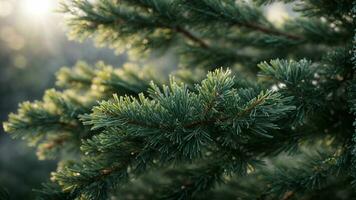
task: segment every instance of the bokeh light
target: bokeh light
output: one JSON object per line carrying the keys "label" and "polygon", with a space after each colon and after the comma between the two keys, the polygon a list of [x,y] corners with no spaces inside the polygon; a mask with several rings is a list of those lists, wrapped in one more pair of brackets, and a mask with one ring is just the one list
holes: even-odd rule
{"label": "bokeh light", "polygon": [[25,68],[27,65],[27,60],[25,56],[21,55],[16,55],[14,58],[13,63],[15,67],[20,68]]}
{"label": "bokeh light", "polygon": [[0,17],[5,17],[9,16],[12,12],[13,10],[13,6],[9,1],[1,0],[0,1]]}
{"label": "bokeh light", "polygon": [[4,41],[7,45],[10,48],[14,50],[18,50],[22,49],[25,45],[25,40],[13,27],[9,26],[2,26],[0,30],[0,39]]}

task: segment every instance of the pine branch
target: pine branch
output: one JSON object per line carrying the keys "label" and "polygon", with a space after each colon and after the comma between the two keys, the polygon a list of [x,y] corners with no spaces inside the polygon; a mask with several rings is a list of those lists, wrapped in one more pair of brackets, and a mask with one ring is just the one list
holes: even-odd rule
{"label": "pine branch", "polygon": [[[228,170],[244,172],[238,165],[235,166],[231,163],[248,163],[249,159],[243,161],[229,158],[236,155],[239,151],[239,159],[251,157],[233,147],[223,145],[218,135],[214,135],[215,129],[221,129],[225,126],[223,121],[230,121],[242,129],[246,121],[253,121],[255,117],[264,118],[266,124],[252,124],[244,128],[245,132],[253,131],[263,136],[264,130],[278,128],[272,123],[283,117],[288,112],[294,109],[294,106],[285,105],[290,99],[281,97],[277,94],[270,92],[262,92],[255,97],[246,97],[242,95],[255,95],[244,90],[239,91],[233,88],[234,82],[229,71],[218,70],[208,75],[197,88],[198,95],[188,91],[186,86],[177,84],[172,80],[170,86],[164,86],[162,90],[157,85],[152,85],[149,92],[150,100],[140,94],[139,101],[133,98],[115,97],[113,102],[109,101],[103,102],[94,109],[94,113],[83,118],[85,124],[93,125],[93,129],[103,128],[109,130],[116,130],[123,132],[125,136],[120,136],[116,148],[112,143],[110,148],[120,149],[126,153],[115,160],[109,151],[102,152],[98,159],[109,159],[107,164],[99,165],[99,169],[88,167],[100,162],[95,157],[88,161],[93,164],[84,163],[80,168],[59,172],[54,177],[66,188],[87,191],[88,184],[99,181],[105,181],[121,171],[126,171],[127,166],[132,166],[135,173],[135,166],[145,166],[157,158],[162,162],[167,162],[171,163],[183,159],[189,159],[193,161],[201,156],[204,149],[216,149],[215,145],[225,150],[225,155],[219,157],[225,167],[223,171]],[[206,109],[207,104],[213,99],[217,91],[221,91],[221,96],[212,110],[216,110],[217,106],[222,106],[227,109],[214,114],[210,125],[213,132],[206,130],[200,132],[207,121],[185,120],[204,117],[197,114]],[[138,137],[143,139],[143,143],[137,145],[145,148],[133,150],[133,145],[128,143],[132,138]],[[93,141],[88,142],[86,149],[101,149],[96,142],[101,142],[100,137],[95,137]],[[237,108],[227,108],[233,99],[237,100],[232,107],[239,105],[237,115],[231,111]],[[89,176],[70,177],[73,171],[82,174],[88,174]],[[170,159],[166,160],[163,155],[170,155]],[[110,138],[111,131],[104,136]],[[124,158],[132,158],[132,160],[121,160]],[[94,191],[99,194],[104,191]],[[148,138],[146,133],[151,133]],[[120,167],[115,167],[117,162]],[[185,116],[184,120],[179,116]],[[166,121],[170,117],[172,121]],[[174,112],[184,112],[178,114]],[[165,124],[163,129],[161,124]],[[136,119],[143,120],[140,122]]]}
{"label": "pine branch", "polygon": [[[245,27],[251,30],[271,35],[286,37],[287,39],[296,40],[303,40],[303,37],[298,35],[288,33],[280,31],[275,28],[264,25],[262,23],[268,24],[267,20],[254,8],[246,4],[242,3],[217,1],[212,1],[208,0],[200,1],[192,0],[194,1],[184,1],[185,4],[187,4],[187,8],[207,18],[207,19],[228,22],[231,24],[236,25],[241,27]],[[249,12],[244,11],[248,10]]]}
{"label": "pine branch", "polygon": [[[59,152],[68,150],[64,147],[73,146],[74,148],[67,149],[79,149],[80,140],[92,137],[100,131],[91,131],[87,128],[79,121],[80,115],[90,112],[91,107],[96,104],[96,101],[100,99],[107,99],[109,95],[111,96],[112,92],[116,92],[122,95],[138,95],[138,93],[143,92],[148,88],[149,82],[148,78],[150,73],[146,72],[144,76],[132,68],[125,67],[121,69],[114,70],[111,66],[108,66],[103,63],[98,63],[95,69],[84,62],[78,62],[73,69],[63,68],[57,75],[57,84],[62,87],[67,88],[62,92],[51,90],[46,91],[42,101],[38,101],[31,103],[28,102],[21,104],[16,114],[10,114],[9,121],[4,123],[4,128],[7,132],[11,133],[13,137],[26,139],[27,141],[38,145],[37,154],[41,159],[55,158]],[[79,98],[78,94],[82,94]]]}

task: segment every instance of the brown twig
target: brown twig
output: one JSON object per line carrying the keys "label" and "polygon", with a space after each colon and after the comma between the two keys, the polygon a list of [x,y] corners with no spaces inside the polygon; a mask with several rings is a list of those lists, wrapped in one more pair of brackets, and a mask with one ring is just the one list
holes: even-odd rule
{"label": "brown twig", "polygon": [[[249,23],[240,23],[236,25],[247,27],[245,28],[247,28],[255,30],[266,34],[280,36],[286,37],[286,38],[294,40],[303,40],[303,37],[296,35],[276,30],[270,29],[266,27],[257,24]],[[173,29],[177,32],[180,33],[192,41],[197,43],[198,44],[202,47],[207,49],[211,47],[205,42],[201,39],[197,37],[187,30],[179,26],[178,26]]]}
{"label": "brown twig", "polygon": [[209,45],[199,38],[195,36],[191,33],[185,29],[179,26],[178,26],[174,28],[175,31],[182,34],[183,35],[192,41],[197,43],[198,44],[202,47],[207,49],[210,48]]}
{"label": "brown twig", "polygon": [[285,192],[281,200],[287,200],[291,199],[294,195],[294,192],[292,191],[289,191]]}
{"label": "brown twig", "polygon": [[[223,118],[211,119],[210,119],[198,121],[193,122],[184,126],[186,128],[192,128],[199,125],[208,125],[217,121],[225,121],[231,118],[229,117],[221,117]],[[258,100],[242,111],[238,113],[237,112],[237,117],[241,117],[243,116],[254,109],[255,107],[261,103],[265,102],[264,101],[267,97],[267,95],[265,95],[260,99]]]}
{"label": "brown twig", "polygon": [[47,143],[45,143],[43,147],[48,150],[52,149],[57,146],[61,145],[66,142],[69,138],[65,136],[62,137],[53,139],[53,140]]}
{"label": "brown twig", "polygon": [[261,32],[272,35],[283,36],[289,39],[296,40],[300,40],[304,39],[300,36],[287,33],[276,30],[270,29],[266,27],[261,26],[257,24],[249,23],[240,23],[236,25],[238,25],[243,26],[247,28],[253,29],[258,31]]}

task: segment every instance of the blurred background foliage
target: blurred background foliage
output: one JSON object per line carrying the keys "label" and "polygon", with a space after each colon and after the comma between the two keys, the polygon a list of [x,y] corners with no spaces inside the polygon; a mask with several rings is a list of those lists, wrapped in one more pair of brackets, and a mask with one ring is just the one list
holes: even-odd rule
{"label": "blurred background foliage", "polygon": [[[128,60],[126,53],[116,55],[112,50],[105,48],[96,48],[92,41],[85,41],[81,43],[70,41],[66,35],[67,31],[63,23],[65,18],[54,11],[58,6],[58,0],[0,0],[0,122],[5,121],[9,113],[16,111],[18,103],[24,101],[33,101],[41,98],[45,89],[54,87],[55,72],[62,66],[72,66],[79,60],[84,60],[89,63],[93,64],[100,60],[104,60],[108,64],[119,67]],[[34,199],[32,188],[39,188],[41,183],[48,179],[51,171],[55,169],[55,161],[38,161],[33,148],[27,146],[20,140],[11,140],[9,136],[5,134],[0,126],[0,200],[9,194],[11,199]],[[291,8],[282,4],[274,4],[265,9],[270,20],[277,24],[282,23],[283,19],[293,15]],[[158,59],[153,58],[147,63],[159,68],[167,73],[177,64],[173,57],[166,57]]]}

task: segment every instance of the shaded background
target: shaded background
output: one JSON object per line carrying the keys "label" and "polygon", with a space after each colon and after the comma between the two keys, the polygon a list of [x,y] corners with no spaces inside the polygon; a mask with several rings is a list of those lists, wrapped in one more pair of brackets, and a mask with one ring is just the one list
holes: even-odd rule
{"label": "shaded background", "polygon": [[[45,89],[55,87],[55,73],[61,66],[71,66],[78,60],[84,60],[90,63],[95,63],[100,60],[104,60],[107,63],[116,66],[120,66],[126,59],[125,55],[115,55],[112,50],[104,48],[96,48],[91,41],[86,41],[82,43],[75,42],[67,40],[64,22],[65,17],[52,11],[58,7],[58,1],[52,0],[0,0],[0,121],[1,123],[7,119],[7,115],[11,112],[16,112],[17,107],[19,102],[26,101],[32,101],[36,99],[41,99]],[[29,147],[19,140],[12,140],[9,135],[5,134],[1,125],[0,132],[0,186],[6,189],[10,195],[11,199],[33,199],[34,195],[31,189],[40,187],[41,182],[48,180],[51,171],[56,168],[55,161],[39,161],[36,157],[34,148]],[[281,4],[276,4],[266,10],[268,18],[276,23],[281,23],[281,19],[285,18],[290,12],[290,8],[286,8]]]}

